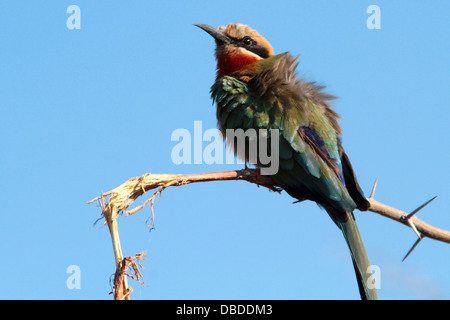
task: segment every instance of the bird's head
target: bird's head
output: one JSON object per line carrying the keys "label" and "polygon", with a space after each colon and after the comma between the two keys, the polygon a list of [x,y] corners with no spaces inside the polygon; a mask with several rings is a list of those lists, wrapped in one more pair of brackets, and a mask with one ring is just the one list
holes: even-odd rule
{"label": "bird's head", "polygon": [[217,75],[217,80],[225,75],[235,75],[240,78],[251,76],[251,72],[256,63],[260,60],[265,59],[273,55],[273,50],[269,42],[256,31],[245,25],[238,23],[231,23],[226,26],[219,27],[218,29],[205,24],[193,24],[208,33],[214,38],[216,43]]}

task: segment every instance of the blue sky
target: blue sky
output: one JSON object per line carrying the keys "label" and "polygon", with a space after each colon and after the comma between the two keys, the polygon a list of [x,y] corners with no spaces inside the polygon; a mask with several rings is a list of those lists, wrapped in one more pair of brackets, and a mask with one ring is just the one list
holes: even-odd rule
{"label": "blue sky", "polygon": [[[100,215],[100,207],[85,202],[129,179],[147,173],[194,173],[239,169],[242,165],[176,165],[171,161],[172,131],[181,128],[193,130],[194,121],[202,121],[203,130],[216,127],[215,112],[208,93],[215,77],[214,44],[211,37],[191,24],[204,23],[216,26],[239,21],[256,29],[271,42],[277,54],[286,51],[301,55],[298,76],[326,85],[329,93],[339,96],[333,106],[342,115],[343,141],[365,193],[369,194],[376,176],[380,179],[375,199],[408,212],[437,194],[438,198],[419,214],[419,218],[444,229],[450,229],[448,160],[450,156],[449,111],[449,1],[383,1],[280,1],[114,1],[2,1],[0,5],[0,107],[2,111],[0,173],[2,220],[0,227],[2,289],[0,299],[111,299],[109,280],[114,271],[114,258],[107,228],[92,224]],[[119,217],[119,229],[125,256],[147,250],[143,273],[146,288],[132,281],[133,299],[359,299],[351,263],[342,235],[325,213],[313,203],[294,204],[288,194],[279,195],[244,182],[215,182],[166,189],[155,203],[155,230],[149,232],[145,222],[151,213],[148,207],[132,217]],[[417,238],[409,228],[375,214],[355,212],[372,263],[381,269],[380,299],[450,299],[450,246],[426,238],[405,262],[400,261]],[[74,3],[81,8],[81,30],[68,30],[66,9]],[[368,30],[366,7],[374,4],[381,8],[381,30]],[[71,265],[80,266],[81,289],[68,290],[66,268]]]}

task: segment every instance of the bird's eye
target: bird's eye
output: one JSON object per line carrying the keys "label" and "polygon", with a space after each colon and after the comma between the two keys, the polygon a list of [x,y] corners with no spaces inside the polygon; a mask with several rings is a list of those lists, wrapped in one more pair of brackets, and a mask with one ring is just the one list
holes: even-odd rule
{"label": "bird's eye", "polygon": [[245,45],[248,45],[249,46],[254,44],[254,40],[251,38],[247,36],[242,39],[242,43]]}

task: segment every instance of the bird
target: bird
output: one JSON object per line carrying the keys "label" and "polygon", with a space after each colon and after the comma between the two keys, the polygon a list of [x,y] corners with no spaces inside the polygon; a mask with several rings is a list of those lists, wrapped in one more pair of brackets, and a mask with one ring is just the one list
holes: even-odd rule
{"label": "bird", "polygon": [[[266,130],[268,139],[278,139],[278,150],[270,150],[278,156],[279,164],[278,171],[269,177],[298,202],[308,200],[316,203],[324,209],[342,232],[350,253],[354,268],[360,296],[362,300],[378,300],[376,286],[366,250],[353,213],[355,209],[367,211],[369,204],[357,180],[354,170],[342,144],[342,131],[339,114],[331,107],[330,101],[337,97],[324,92],[324,87],[298,77],[296,73],[298,65],[298,56],[291,55],[289,51],[277,55],[268,41],[255,30],[244,24],[232,23],[216,28],[206,24],[193,24],[205,31],[214,38],[217,64],[216,77],[210,91],[211,97],[217,108],[216,113],[219,129],[226,140],[226,130]],[[259,160],[254,164],[260,168],[264,168],[265,164]],[[239,155],[234,147],[235,154],[248,160],[248,153]]]}

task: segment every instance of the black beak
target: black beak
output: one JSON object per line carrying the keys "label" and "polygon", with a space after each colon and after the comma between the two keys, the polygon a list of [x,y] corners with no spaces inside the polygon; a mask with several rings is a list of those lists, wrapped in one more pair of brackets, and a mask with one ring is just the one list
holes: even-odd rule
{"label": "black beak", "polygon": [[216,41],[217,45],[221,45],[225,43],[230,43],[233,41],[229,37],[225,35],[213,27],[210,26],[205,24],[193,24],[196,26],[202,29],[211,35]]}

